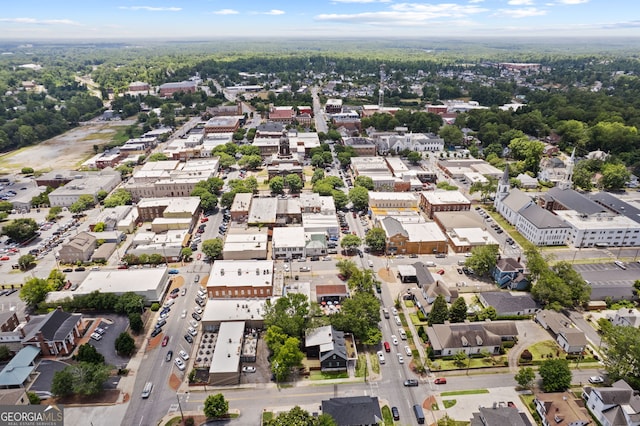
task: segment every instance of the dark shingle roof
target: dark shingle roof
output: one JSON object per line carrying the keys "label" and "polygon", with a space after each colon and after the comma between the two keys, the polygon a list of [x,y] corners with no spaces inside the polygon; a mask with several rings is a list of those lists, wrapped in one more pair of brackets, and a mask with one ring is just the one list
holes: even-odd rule
{"label": "dark shingle roof", "polygon": [[71,314],[58,309],[56,309],[43,317],[30,332],[26,335],[24,340],[29,340],[35,336],[39,330],[42,332],[43,336],[46,341],[56,341],[64,339],[68,335],[79,320],[80,316]]}
{"label": "dark shingle roof", "polygon": [[379,404],[377,397],[363,396],[335,398],[322,401],[322,413],[331,415],[338,426],[368,425],[382,423],[382,417]]}
{"label": "dark shingle roof", "polygon": [[570,228],[570,225],[559,217],[547,210],[535,204],[531,204],[526,206],[519,211],[520,216],[534,225],[537,229],[552,228]]}
{"label": "dark shingle roof", "polygon": [[416,262],[413,266],[415,267],[417,282],[420,287],[425,288],[429,286],[435,282],[435,280],[433,276],[426,266],[421,262]]}
{"label": "dark shingle roof", "polygon": [[554,200],[566,207],[567,209],[574,210],[579,213],[590,215],[598,213],[606,212],[606,209],[583,195],[572,189],[562,189],[555,187],[540,196],[547,200]]}
{"label": "dark shingle roof", "polygon": [[623,215],[639,223],[640,223],[640,209],[606,192],[597,192],[599,193],[589,194],[588,198],[618,214]]}
{"label": "dark shingle roof", "polygon": [[519,263],[516,259],[512,258],[502,258],[497,261],[496,266],[500,271],[505,272],[515,272],[524,269],[524,266]]}
{"label": "dark shingle roof", "polygon": [[480,407],[480,413],[473,413],[473,417],[470,426],[502,426],[506,425],[515,426],[529,426],[530,422],[524,420],[516,408],[508,407],[495,407],[497,408]]}
{"label": "dark shingle roof", "polygon": [[487,304],[494,307],[499,315],[509,313],[527,310],[528,309],[534,309],[538,307],[538,303],[528,294],[524,294],[520,296],[515,296],[507,292],[482,292],[481,296]]}

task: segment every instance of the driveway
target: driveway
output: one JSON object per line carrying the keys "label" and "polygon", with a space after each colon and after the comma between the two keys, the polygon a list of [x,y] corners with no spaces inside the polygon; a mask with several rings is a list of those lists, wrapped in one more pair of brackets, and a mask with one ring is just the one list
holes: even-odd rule
{"label": "driveway", "polygon": [[45,359],[38,364],[36,369],[38,376],[29,389],[31,391],[50,391],[54,373],[61,371],[70,364],[60,361]]}
{"label": "driveway", "polygon": [[510,371],[514,372],[518,372],[518,362],[520,354],[523,350],[532,345],[539,342],[549,340],[555,340],[552,336],[538,324],[532,320],[527,320],[525,321],[515,321],[518,332],[518,343],[508,351],[508,359]]}
{"label": "driveway", "polygon": [[88,337],[96,327],[102,327],[105,331],[103,338],[99,341],[90,338],[88,342],[95,347],[105,358],[105,363],[116,367],[125,366],[128,362],[130,358],[117,355],[115,349],[115,341],[119,334],[120,334],[126,330],[128,326],[128,318],[121,316],[112,315],[114,316],[103,317],[99,324],[95,323],[87,334]]}

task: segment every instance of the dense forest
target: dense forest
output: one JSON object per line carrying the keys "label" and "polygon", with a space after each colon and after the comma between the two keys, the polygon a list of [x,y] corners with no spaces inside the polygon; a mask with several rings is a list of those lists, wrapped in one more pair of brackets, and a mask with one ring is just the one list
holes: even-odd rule
{"label": "dense forest", "polygon": [[[372,41],[358,40],[336,41],[227,41],[151,44],[113,44],[2,46],[12,54],[0,56],[0,152],[31,144],[58,134],[99,113],[104,105],[79,82],[77,77],[88,76],[97,84],[104,99],[110,92],[116,95],[112,108],[128,116],[139,114],[141,102],[152,107],[163,107],[166,114],[162,123],[157,117],[141,116],[147,128],[162,124],[172,125],[172,106],[183,106],[186,114],[202,112],[205,107],[222,103],[222,98],[209,83],[214,95],[208,97],[201,92],[164,101],[150,96],[142,99],[120,96],[131,81],[144,81],[154,86],[167,82],[184,80],[198,74],[203,80],[212,79],[223,85],[254,84],[263,86],[268,92],[268,98],[251,101],[259,111],[265,111],[269,105],[310,105],[309,92],[297,92],[304,86],[333,84],[335,92],[345,92],[344,103],[355,105],[376,103],[382,68],[384,75],[385,105],[406,107],[409,112],[398,117],[369,119],[367,124],[387,128],[410,123],[414,131],[436,131],[440,121],[426,114],[413,115],[427,104],[453,99],[471,99],[491,108],[462,114],[455,123],[458,128],[470,130],[480,142],[480,154],[493,153],[499,157],[517,132],[537,139],[557,134],[561,149],[577,148],[578,156],[599,148],[629,166],[640,167],[640,139],[636,131],[640,124],[640,63],[636,47],[616,41],[594,40],[592,44],[550,43],[528,41],[512,42],[491,40],[426,42],[419,40]],[[503,61],[540,63],[542,71],[512,74],[495,65]],[[517,99],[527,105],[515,111],[496,108]],[[23,90],[25,81],[45,87],[41,92]],[[21,64],[38,64],[42,69],[21,68]],[[364,89],[356,95],[351,93],[358,88]]]}

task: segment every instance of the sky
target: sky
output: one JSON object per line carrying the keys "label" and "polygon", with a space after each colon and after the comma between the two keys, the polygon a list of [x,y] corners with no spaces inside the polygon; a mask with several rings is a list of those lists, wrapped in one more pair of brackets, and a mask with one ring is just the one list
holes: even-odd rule
{"label": "sky", "polygon": [[640,36],[640,15],[629,12],[638,7],[637,0],[451,0],[424,2],[418,1],[410,2],[389,0],[120,0],[4,0],[0,11],[0,39],[31,40],[77,39],[81,40],[149,38],[165,40],[188,39],[212,39],[233,37],[323,38],[397,38],[510,37]]}

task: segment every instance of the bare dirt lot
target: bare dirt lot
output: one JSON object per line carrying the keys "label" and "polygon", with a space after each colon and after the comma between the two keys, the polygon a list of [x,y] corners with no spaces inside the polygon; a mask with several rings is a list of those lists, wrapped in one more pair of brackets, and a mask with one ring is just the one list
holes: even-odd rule
{"label": "bare dirt lot", "polygon": [[13,173],[18,172],[24,167],[31,167],[39,171],[48,171],[58,169],[71,170],[79,168],[82,163],[94,155],[93,146],[105,144],[111,141],[120,129],[133,123],[132,119],[123,121],[101,122],[95,122],[75,128],[65,133],[34,146],[22,148],[18,150],[4,154],[0,156],[0,173]]}

